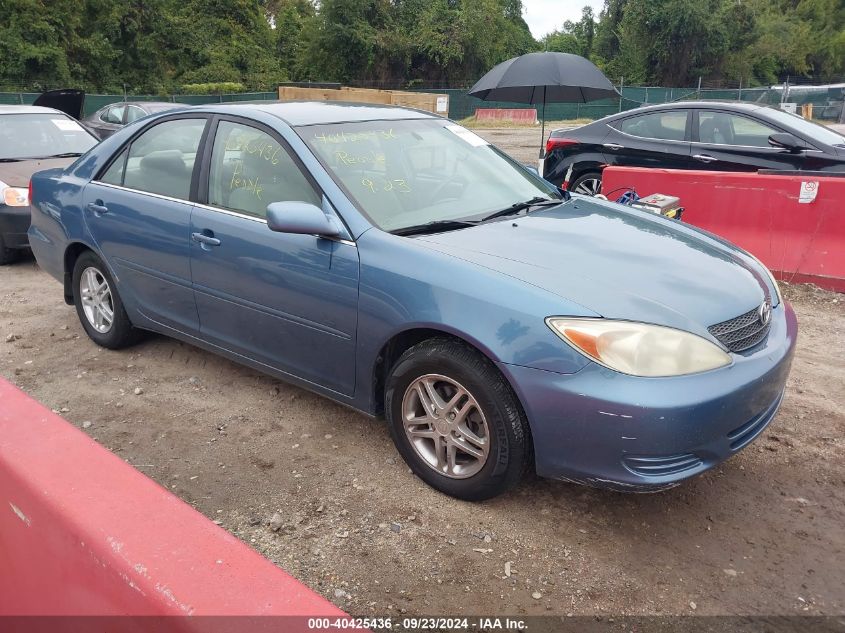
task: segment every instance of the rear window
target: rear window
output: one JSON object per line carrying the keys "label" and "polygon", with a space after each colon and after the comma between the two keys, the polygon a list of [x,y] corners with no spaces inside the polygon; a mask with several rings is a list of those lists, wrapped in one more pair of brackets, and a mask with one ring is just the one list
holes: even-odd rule
{"label": "rear window", "polygon": [[687,123],[688,111],[684,110],[672,110],[670,111],[654,112],[631,117],[624,120],[615,125],[623,132],[632,136],[652,139],[681,141],[685,140]]}
{"label": "rear window", "polygon": [[75,153],[81,154],[86,152],[97,143],[97,140],[76,121],[60,113],[35,113],[31,114],[0,114],[0,159],[46,158],[62,154]]}

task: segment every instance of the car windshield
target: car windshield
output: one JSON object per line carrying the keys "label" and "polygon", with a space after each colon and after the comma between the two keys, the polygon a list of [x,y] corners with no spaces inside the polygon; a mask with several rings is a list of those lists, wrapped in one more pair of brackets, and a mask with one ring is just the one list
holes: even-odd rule
{"label": "car windshield", "polygon": [[71,154],[81,154],[86,152],[97,143],[97,140],[76,121],[60,113],[8,114],[0,115],[0,159],[17,159],[40,158]]}
{"label": "car windshield", "polygon": [[810,138],[829,145],[845,145],[845,136],[840,135],[830,128],[805,119],[800,116],[774,108],[769,108],[764,112],[774,121],[782,125],[791,127],[800,133]]}
{"label": "car windshield", "polygon": [[515,204],[537,199],[560,199],[560,193],[550,184],[535,176],[470,131],[449,121],[438,119],[357,122],[299,127],[297,131],[362,212],[379,228],[390,231],[432,223],[442,223],[459,220],[476,220]]}

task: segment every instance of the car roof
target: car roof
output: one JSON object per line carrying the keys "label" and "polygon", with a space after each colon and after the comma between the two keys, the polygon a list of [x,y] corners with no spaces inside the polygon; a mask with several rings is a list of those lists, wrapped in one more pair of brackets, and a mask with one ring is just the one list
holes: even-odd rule
{"label": "car roof", "polygon": [[245,102],[214,105],[197,106],[206,111],[233,114],[237,113],[246,114],[248,110],[265,112],[279,118],[292,127],[323,124],[374,121],[380,120],[433,119],[440,118],[430,112],[404,107],[376,104],[335,101],[287,101],[285,102]]}
{"label": "car roof", "polygon": [[59,114],[63,116],[67,116],[66,114],[58,110],[39,106],[23,105],[0,105],[0,115],[7,114],[35,114],[39,113],[52,114]]}
{"label": "car roof", "polygon": [[708,109],[719,108],[738,111],[751,112],[766,108],[768,104],[743,102],[739,101],[717,101],[710,100],[706,101],[681,101],[659,104],[646,105],[630,110],[625,111],[614,116],[622,117],[656,110],[700,108],[704,108]]}
{"label": "car roof", "polygon": [[181,107],[189,104],[174,102],[165,101],[167,102],[153,101],[128,101],[124,102],[116,102],[108,105],[117,105],[121,104],[128,105],[135,105],[140,107],[147,106],[170,107],[174,108]]}

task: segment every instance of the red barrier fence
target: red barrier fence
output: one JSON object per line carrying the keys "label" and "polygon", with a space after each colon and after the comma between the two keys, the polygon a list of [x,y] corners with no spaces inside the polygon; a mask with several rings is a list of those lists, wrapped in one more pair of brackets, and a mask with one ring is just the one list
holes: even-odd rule
{"label": "red barrier fence", "polygon": [[[0,378],[0,615],[202,616],[209,615],[292,616],[344,616],[343,612],[52,412]],[[154,630],[207,631],[208,618],[169,618]],[[306,618],[299,617],[274,630],[306,630]],[[241,631],[254,629],[242,621],[232,627]]]}
{"label": "red barrier fence", "polygon": [[[762,175],[753,173],[714,172],[615,167],[606,167],[603,173],[602,190],[608,192],[618,191],[609,197],[616,198],[622,188],[631,187],[641,196],[656,193],[678,196],[685,210],[683,220],[727,239],[754,254],[780,278],[790,282],[812,282],[824,288],[845,292],[845,178],[810,175]],[[807,200],[815,196],[810,202],[800,203],[803,191]]]}
{"label": "red barrier fence", "polygon": [[480,122],[485,121],[510,121],[531,124],[537,123],[537,109],[508,109],[478,108],[475,113],[476,121]]}

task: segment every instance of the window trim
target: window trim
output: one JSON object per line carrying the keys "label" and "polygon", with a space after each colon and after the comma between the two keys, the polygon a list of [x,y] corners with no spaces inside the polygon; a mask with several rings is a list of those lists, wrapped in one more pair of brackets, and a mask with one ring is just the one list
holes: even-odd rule
{"label": "window trim", "polygon": [[[151,192],[146,192],[121,185],[120,188],[130,191],[152,195],[165,199],[192,203],[196,202],[196,189],[198,181],[198,173],[201,167],[200,159],[204,152],[204,147],[208,137],[212,115],[201,112],[181,112],[152,120],[120,145],[90,181],[113,187],[117,185],[104,182],[101,179],[123,152],[128,149],[127,158],[132,145],[138,138],[157,125],[181,119],[198,120],[203,120],[205,124],[201,135],[193,168],[187,199],[178,199]],[[121,182],[125,182],[125,171]]]}
{"label": "window trim", "polygon": [[[693,108],[672,108],[670,109],[656,110],[645,113],[641,113],[625,117],[619,119],[608,123],[608,126],[612,128],[617,132],[629,138],[659,142],[687,144],[691,143],[693,125],[692,122]],[[686,112],[686,122],[684,130],[684,140],[666,139],[662,139],[653,137],[637,136],[621,130],[621,124],[629,120],[654,114],[668,114],[680,111]],[[615,122],[619,127],[613,125]]]}

